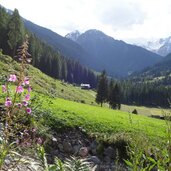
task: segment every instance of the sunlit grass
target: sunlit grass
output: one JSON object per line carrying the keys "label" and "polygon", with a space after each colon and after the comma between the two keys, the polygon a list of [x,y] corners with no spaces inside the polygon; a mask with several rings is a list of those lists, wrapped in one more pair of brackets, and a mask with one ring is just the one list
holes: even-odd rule
{"label": "sunlit grass", "polygon": [[[82,104],[58,98],[59,99],[49,99],[52,102],[48,103],[44,103],[43,105],[46,109],[50,109],[56,118],[63,120],[65,124],[74,127],[79,126],[91,133],[107,133],[109,134],[128,133],[132,134],[137,133],[141,133],[147,135],[149,138],[154,140],[158,138],[162,139],[165,137],[166,133],[166,126],[165,121],[160,120],[147,117],[139,115],[130,114],[126,112],[116,110],[112,110],[107,108],[102,108],[97,106],[93,106],[85,104]],[[48,101],[48,98],[47,99],[46,101]]]}

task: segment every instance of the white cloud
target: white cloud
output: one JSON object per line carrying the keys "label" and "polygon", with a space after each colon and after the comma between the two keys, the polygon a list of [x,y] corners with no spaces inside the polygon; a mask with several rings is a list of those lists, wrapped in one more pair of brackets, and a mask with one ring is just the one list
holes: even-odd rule
{"label": "white cloud", "polygon": [[98,1],[99,8],[97,10],[97,14],[102,23],[110,25],[115,29],[126,29],[130,28],[135,24],[141,24],[144,22],[145,14],[141,9],[141,6],[137,3],[133,3],[129,0],[125,0],[115,1],[115,3],[111,0],[106,0],[104,5],[104,1]]}
{"label": "white cloud", "polygon": [[68,34],[67,33],[76,29],[82,32],[88,29],[98,29],[114,37],[114,38],[126,40],[128,39],[147,38],[147,39],[171,36],[171,1],[169,0],[47,0],[31,0],[27,1],[15,0],[0,0],[0,4],[4,5],[7,8],[12,9],[17,8],[22,16],[25,18],[45,27],[47,27],[62,35]]}

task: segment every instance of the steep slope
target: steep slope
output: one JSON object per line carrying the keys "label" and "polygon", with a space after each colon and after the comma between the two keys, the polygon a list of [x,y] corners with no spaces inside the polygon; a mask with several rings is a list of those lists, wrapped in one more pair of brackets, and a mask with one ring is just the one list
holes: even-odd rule
{"label": "steep slope", "polygon": [[[29,65],[28,74],[31,78],[31,84],[34,90],[34,92],[37,92],[42,94],[47,95],[51,97],[59,97],[65,99],[74,101],[79,102],[90,104],[92,105],[96,105],[95,100],[95,92],[91,90],[84,90],[71,84],[67,83],[65,83],[56,79],[54,79],[46,75],[39,70],[31,65]],[[0,51],[0,84],[4,76],[8,76],[10,74],[19,74],[19,64],[13,60],[12,59],[12,58],[6,55],[3,55]]]}
{"label": "steep slope", "polygon": [[132,72],[139,71],[143,69],[148,66],[150,66],[154,64],[161,58],[160,56],[155,54],[140,47],[124,43],[126,42],[116,40],[106,35],[102,32],[97,30],[89,30],[79,36],[77,40],[77,44],[78,43],[94,58],[88,59],[87,57],[86,63],[91,67],[99,71],[105,68],[110,75],[126,76],[132,73]]}
{"label": "steep slope", "polygon": [[87,56],[87,54],[80,45],[73,41],[61,36],[58,34],[48,29],[37,25],[27,20],[24,20],[24,24],[27,29],[31,32],[35,34],[37,36],[42,40],[44,41],[51,46],[56,50],[58,51],[63,55],[68,57],[73,58],[80,61],[80,62],[84,63],[84,60]]}

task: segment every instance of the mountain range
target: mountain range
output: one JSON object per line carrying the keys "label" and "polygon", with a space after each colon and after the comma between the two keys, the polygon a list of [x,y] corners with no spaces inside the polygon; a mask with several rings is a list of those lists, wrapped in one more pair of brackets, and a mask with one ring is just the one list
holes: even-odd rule
{"label": "mountain range", "polygon": [[167,54],[171,53],[171,35],[170,37],[157,39],[156,40],[148,41],[141,43],[135,43],[135,44],[144,48],[155,53],[159,55],[164,56],[169,55]]}
{"label": "mountain range", "polygon": [[119,40],[116,40],[100,31],[96,30],[89,30],[82,34],[77,31],[73,33],[69,33],[65,38],[56,33],[50,30],[43,27],[37,25],[27,20],[24,20],[24,23],[27,29],[54,48],[56,50],[60,52],[64,56],[78,60],[81,64],[85,65],[99,72],[105,69],[110,76],[114,76],[123,77],[128,75],[136,71],[141,71],[141,70],[158,62],[161,58],[161,56],[151,52],[141,47],[135,46],[136,45],[131,45]]}
{"label": "mountain range", "polygon": [[[120,76],[126,76],[136,71],[139,71],[143,69],[148,66],[150,66],[154,64],[161,58],[160,56],[150,52],[140,47],[131,45],[124,42],[120,40],[116,40],[113,38],[109,36],[98,30],[89,30],[82,34],[78,34],[78,31],[74,32],[77,36],[73,34],[68,34],[66,37],[76,41],[86,52],[90,54],[86,62],[87,62],[89,66],[97,70],[106,69],[109,74],[113,76],[115,75]],[[70,35],[71,37],[68,36]]]}

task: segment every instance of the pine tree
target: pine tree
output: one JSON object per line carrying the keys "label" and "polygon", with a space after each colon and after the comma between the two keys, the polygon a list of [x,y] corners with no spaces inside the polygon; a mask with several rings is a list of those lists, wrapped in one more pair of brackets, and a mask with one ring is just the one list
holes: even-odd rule
{"label": "pine tree", "polygon": [[120,111],[121,105],[120,93],[120,89],[118,84],[116,84],[114,88],[114,92],[116,97],[115,96],[116,102],[116,109],[119,109]]}
{"label": "pine tree", "polygon": [[8,44],[9,46],[12,51],[11,55],[14,56],[16,52],[16,49],[19,43],[23,41],[24,35],[24,27],[21,19],[19,15],[19,13],[17,9],[15,9],[9,21],[8,26]]}
{"label": "pine tree", "polygon": [[5,8],[4,8],[0,6],[0,50],[2,47],[3,52],[7,54],[8,50],[8,46],[7,41],[8,37],[7,36],[7,24],[9,19],[9,15],[6,11]]}
{"label": "pine tree", "polygon": [[106,73],[107,72],[103,71],[100,76],[98,82],[97,93],[96,97],[96,101],[99,105],[100,102],[102,108],[103,103],[107,101],[108,91],[108,83]]}
{"label": "pine tree", "polygon": [[113,91],[114,89],[114,82],[115,81],[111,80],[109,85],[108,92],[108,99],[109,107],[113,108],[113,104],[115,101],[115,92]]}
{"label": "pine tree", "polygon": [[120,109],[121,105],[121,104],[120,95],[121,97],[120,93],[120,89],[118,85],[119,84],[115,84],[115,86],[113,81],[112,79],[109,85],[108,93],[108,97],[109,107],[111,107],[113,109]]}
{"label": "pine tree", "polygon": [[62,78],[65,82],[67,79],[67,65],[65,60],[63,60],[62,63],[62,68],[61,71],[62,69],[61,73],[62,71],[61,75],[62,73]]}

